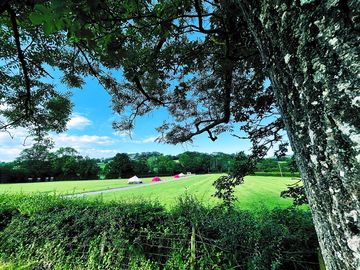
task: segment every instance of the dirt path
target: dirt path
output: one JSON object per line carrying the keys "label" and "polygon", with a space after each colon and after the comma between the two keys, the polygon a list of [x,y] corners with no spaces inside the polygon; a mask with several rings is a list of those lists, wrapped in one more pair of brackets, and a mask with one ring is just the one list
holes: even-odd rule
{"label": "dirt path", "polygon": [[132,186],[128,186],[103,190],[94,191],[81,193],[75,194],[71,194],[63,196],[64,198],[68,198],[83,197],[91,195],[96,195],[104,193],[110,193],[112,192],[132,189],[145,187],[148,186],[163,184],[168,183],[172,183],[186,179],[191,178],[189,177],[193,177],[196,175],[193,175],[184,177],[174,180],[170,180],[157,182],[153,183],[141,184],[133,184]]}

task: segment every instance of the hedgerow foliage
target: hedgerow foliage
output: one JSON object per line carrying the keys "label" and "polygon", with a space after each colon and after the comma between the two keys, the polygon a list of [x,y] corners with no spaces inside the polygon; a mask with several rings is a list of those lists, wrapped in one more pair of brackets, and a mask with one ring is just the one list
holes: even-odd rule
{"label": "hedgerow foliage", "polygon": [[154,202],[119,203],[90,202],[83,200],[71,200],[45,196],[23,197],[0,195],[0,261],[17,263],[22,262],[36,269],[190,269],[190,240],[193,228],[195,229],[196,254],[195,269],[229,269],[236,266],[244,269],[317,269],[317,241],[309,213],[294,208],[257,212],[256,213],[218,206],[213,208],[205,207],[192,198],[184,198],[171,210],[166,210]]}

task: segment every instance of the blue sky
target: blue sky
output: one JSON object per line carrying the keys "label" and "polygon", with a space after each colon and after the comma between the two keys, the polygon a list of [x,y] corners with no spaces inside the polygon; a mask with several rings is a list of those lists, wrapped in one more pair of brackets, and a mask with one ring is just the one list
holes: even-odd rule
{"label": "blue sky", "polygon": [[[95,79],[87,78],[83,89],[76,89],[72,90],[73,94],[72,100],[74,104],[73,114],[68,124],[68,130],[61,134],[52,134],[55,144],[55,148],[66,146],[72,147],[76,149],[83,155],[87,155],[91,157],[111,157],[120,152],[130,153],[156,151],[166,154],[177,154],[186,151],[194,151],[211,153],[215,152],[236,153],[234,152],[244,151],[248,152],[251,144],[246,140],[241,140],[228,133],[220,135],[217,141],[213,142],[204,134],[195,138],[193,144],[172,145],[153,142],[158,135],[155,128],[168,118],[166,110],[158,110],[138,119],[134,130],[131,137],[125,134],[120,134],[112,129],[112,121],[120,116],[112,113],[111,106],[111,99],[108,93],[99,85]],[[12,161],[25,148],[31,146],[31,139],[25,139],[28,133],[23,129],[16,129],[12,131],[13,139],[6,133],[0,133],[0,161]],[[59,85],[62,89],[65,86]]]}

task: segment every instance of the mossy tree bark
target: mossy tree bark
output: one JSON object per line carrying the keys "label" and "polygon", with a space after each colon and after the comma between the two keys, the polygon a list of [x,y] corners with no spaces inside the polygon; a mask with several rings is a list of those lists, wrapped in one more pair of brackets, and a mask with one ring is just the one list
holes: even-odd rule
{"label": "mossy tree bark", "polygon": [[337,0],[320,1],[314,0],[286,1],[264,0],[259,1],[237,0],[255,39],[263,60],[266,64],[272,84],[275,90],[278,106],[284,120],[292,148],[295,153],[302,175],[324,259],[327,269],[360,269],[360,135],[360,2],[356,0],[341,1]]}

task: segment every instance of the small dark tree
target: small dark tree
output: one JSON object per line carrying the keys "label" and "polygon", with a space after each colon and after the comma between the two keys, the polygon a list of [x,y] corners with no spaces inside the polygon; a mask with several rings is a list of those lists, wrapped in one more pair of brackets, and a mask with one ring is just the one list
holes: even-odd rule
{"label": "small dark tree", "polygon": [[26,172],[21,168],[19,168],[15,162],[9,162],[11,163],[6,163],[1,165],[0,168],[0,183],[13,183],[26,181]]}
{"label": "small dark tree", "polygon": [[145,175],[149,173],[149,168],[147,164],[146,159],[141,159],[133,161],[133,165],[134,173],[137,175]]}
{"label": "small dark tree", "polygon": [[69,180],[70,179],[74,179],[78,178],[78,164],[79,153],[74,149],[70,147],[64,147],[66,148],[61,147],[54,153],[54,157],[52,161],[52,175],[53,175],[57,178]]}
{"label": "small dark tree", "polygon": [[20,155],[16,160],[19,169],[24,170],[26,177],[37,178],[43,178],[48,176],[51,171],[53,155],[49,151],[54,145],[53,141],[47,138],[37,138],[32,146],[32,147],[23,150]]}
{"label": "small dark tree", "polygon": [[98,174],[100,173],[100,169],[98,165],[97,164],[96,160],[86,157],[84,158],[82,157],[78,159],[77,166],[78,169],[77,170],[79,179],[85,180],[90,179],[98,179]]}
{"label": "small dark tree", "polygon": [[117,153],[111,162],[106,165],[106,178],[125,178],[133,175],[134,174],[134,170],[131,161],[129,157],[126,153]]}

